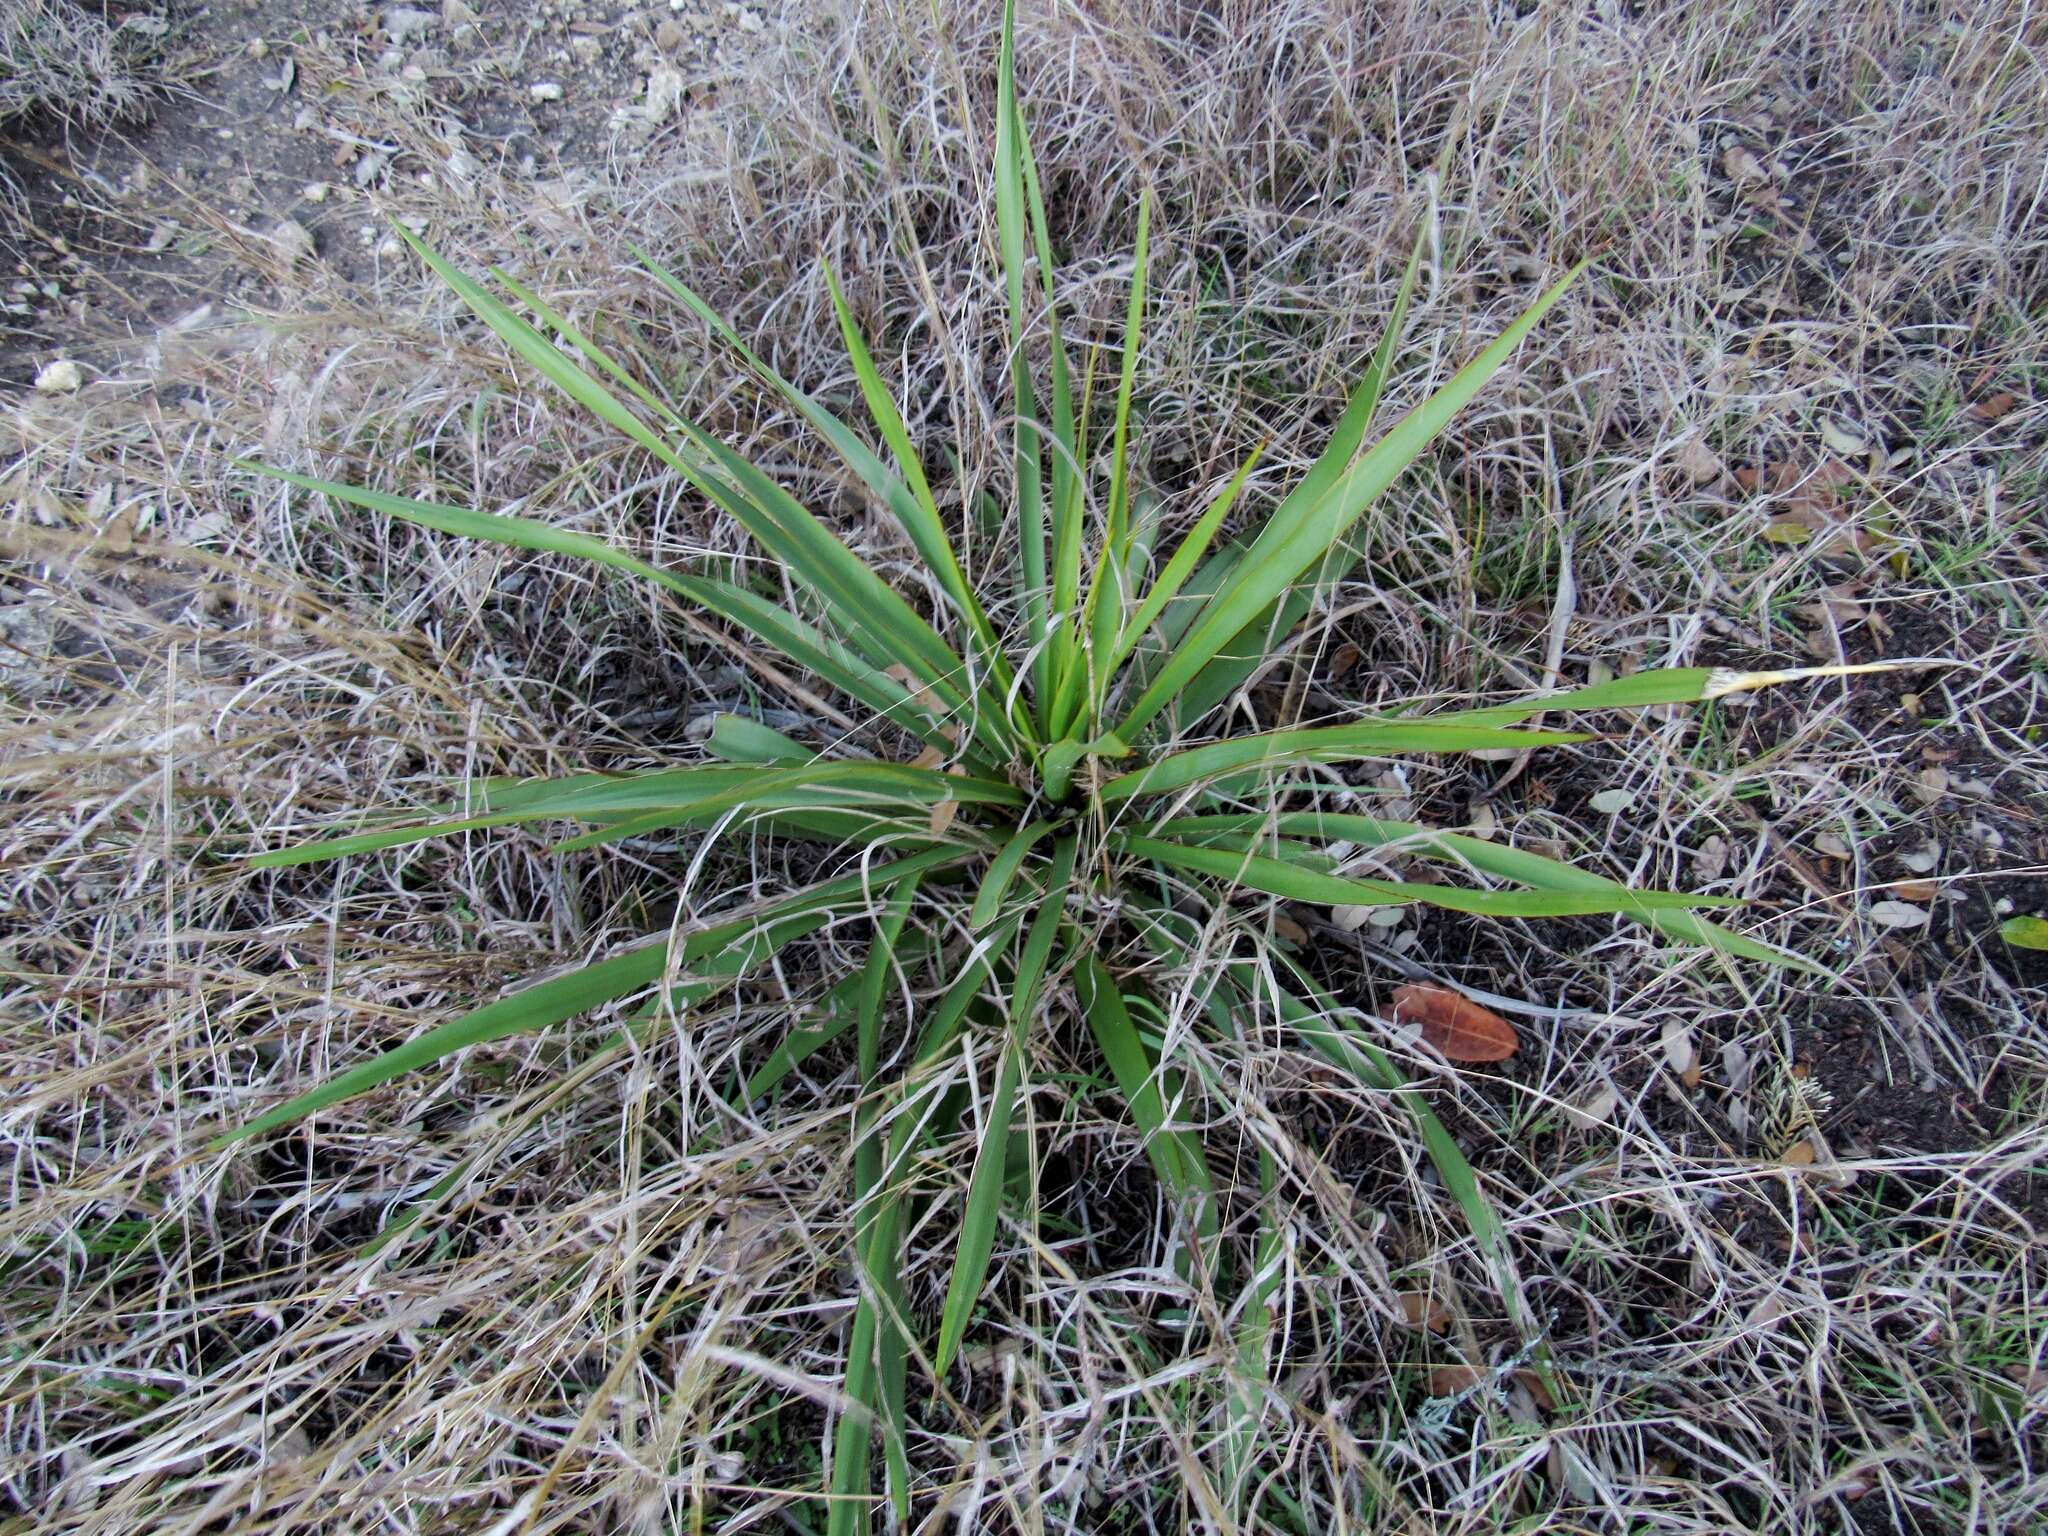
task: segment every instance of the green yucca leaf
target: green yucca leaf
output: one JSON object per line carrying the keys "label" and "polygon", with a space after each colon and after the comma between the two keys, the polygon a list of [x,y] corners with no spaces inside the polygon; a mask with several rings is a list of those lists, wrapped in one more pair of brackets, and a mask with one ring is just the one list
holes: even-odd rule
{"label": "green yucca leaf", "polygon": [[1006,0],[999,59],[994,188],[1001,264],[1005,293],[1011,370],[1017,536],[1020,550],[1019,600],[1026,620],[1026,639],[1041,730],[1049,735],[1050,710],[1056,686],[1055,653],[1048,634],[1046,523],[1041,478],[1042,449],[1025,345],[1025,246],[1027,241],[1021,117],[1016,100],[1014,61],[1014,0]]}
{"label": "green yucca leaf", "polygon": [[1307,812],[1257,816],[1209,816],[1177,818],[1160,824],[1156,831],[1184,842],[1236,835],[1257,838],[1270,834],[1340,840],[1370,847],[1398,846],[1404,852],[1457,864],[1542,891],[1601,894],[1615,904],[1605,910],[1626,916],[1637,916],[1663,934],[1769,964],[1817,973],[1819,968],[1800,957],[1720,927],[1690,913],[1625,905],[1622,900],[1633,888],[1580,867],[1508,845],[1460,834],[1441,832],[1417,824],[1342,813]]}
{"label": "green yucca leaf", "polygon": [[[1034,251],[1037,259],[1049,340],[1051,443],[1042,445],[1050,454],[1050,505],[1052,520],[1052,614],[1056,621],[1051,641],[1055,680],[1062,679],[1079,664],[1076,624],[1081,557],[1083,481],[1077,470],[1081,459],[1071,395],[1070,369],[1061,332],[1048,218],[1021,106],[1012,79],[1009,94],[1015,122],[1015,141]],[[1010,56],[1014,67],[1013,41]]]}
{"label": "green yucca leaf", "polygon": [[1112,676],[1120,669],[1134,647],[1180,593],[1239,496],[1248,477],[1265,450],[1263,443],[1250,453],[1221,493],[1214,499],[1175,550],[1137,608],[1125,622],[1103,670]]}
{"label": "green yucca leaf", "polygon": [[714,755],[733,763],[783,767],[800,765],[812,761],[816,754],[797,741],[757,720],[742,715],[726,713],[716,717],[705,747]]}
{"label": "green yucca leaf", "polygon": [[1064,906],[1077,855],[1077,842],[1071,835],[1056,842],[1043,903],[1033,915],[1011,989],[1008,1026],[999,1059],[998,1072],[971,1177],[954,1263],[942,1311],[941,1331],[934,1355],[935,1370],[942,1376],[954,1358],[987,1275],[1002,1196],[1010,1126],[1023,1073],[1024,1034],[1033,1015],[1055,937],[1064,918]]}
{"label": "green yucca leaf", "polygon": [[[894,1242],[877,1243],[885,1211],[897,1198],[882,1182],[883,1158],[879,1079],[882,995],[893,972],[918,877],[912,876],[898,883],[887,913],[878,924],[858,991],[856,1055],[864,1098],[856,1114],[854,1168],[856,1258],[864,1280],[849,1344],[846,1391],[860,1406],[879,1411],[892,1496],[899,1510],[907,1509],[908,1473],[905,1446],[903,1303]],[[867,1493],[870,1426],[862,1417],[848,1414],[838,1424],[834,1455],[834,1492],[841,1495],[831,1505],[828,1530],[850,1532],[867,1527],[865,1506],[851,1495]]]}
{"label": "green yucca leaf", "polygon": [[[446,1024],[435,1027],[214,1139],[209,1148],[215,1150],[286,1125],[476,1044],[551,1026],[613,1000],[662,976],[671,965],[670,945],[651,943],[518,991]],[[682,970],[726,954],[737,944],[750,964],[764,963],[781,947],[820,926],[831,908],[856,902],[961,857],[946,848],[913,855],[886,866],[825,883],[749,914],[688,936],[675,948],[673,963]]]}
{"label": "green yucca leaf", "polygon": [[904,665],[953,712],[970,715],[975,734],[992,738],[999,754],[1008,726],[983,710],[966,710],[962,686],[970,670],[907,602],[777,484],[742,457],[675,412],[670,418],[696,451],[695,458],[679,453],[590,375],[579,368],[532,326],[412,235],[400,229],[414,249],[487,325],[545,378],[668,465],[734,517],[763,548],[801,574],[859,649],[877,666]]}
{"label": "green yucca leaf", "polygon": [[1172,653],[1117,728],[1117,734],[1130,741],[1230,642],[1287,588],[1326,555],[1376,497],[1412,463],[1507,360],[1580,273],[1576,266],[1435,394],[1404,416],[1381,440],[1334,479],[1326,493],[1305,507],[1283,535],[1258,543],[1203,608],[1183,641]]}
{"label": "green yucca leaf", "polygon": [[[1330,493],[1356,456],[1376,414],[1403,332],[1424,248],[1425,235],[1418,233],[1379,343],[1321,455],[1281,504],[1250,546],[1229,550],[1202,571],[1194,585],[1204,593],[1215,593],[1260,548],[1270,549],[1287,538]],[[1186,730],[1232,693],[1263,663],[1274,644],[1294,631],[1318,595],[1348,575],[1358,559],[1358,551],[1341,540],[1323,554],[1315,582],[1289,590],[1252,616],[1218,654],[1196,673],[1175,702],[1177,721]]]}
{"label": "green yucca leaf", "polygon": [[1199,1140],[1191,1131],[1171,1125],[1170,1110],[1182,1095],[1177,1075],[1155,1067],[1146,1051],[1113,976],[1097,957],[1087,953],[1078,935],[1070,935],[1070,949],[1086,956],[1075,972],[1078,999],[1093,1036],[1143,1137],[1146,1155],[1164,1185],[1191,1218],[1191,1230],[1205,1246],[1217,1236],[1218,1218],[1211,1177]]}
{"label": "green yucca leaf", "polygon": [[1115,552],[1117,565],[1126,551],[1129,517],[1128,439],[1130,414],[1135,383],[1146,289],[1150,206],[1149,196],[1140,196],[1132,275],[1123,342],[1123,352],[1115,407],[1111,454],[1111,481],[1105,545]]}
{"label": "green yucca leaf", "polygon": [[1522,749],[1584,742],[1592,738],[1576,733],[1509,729],[1427,720],[1423,721],[1376,721],[1349,725],[1297,729],[1231,739],[1163,756],[1146,767],[1112,779],[1097,791],[1102,802],[1112,804],[1141,795],[1162,793],[1225,776],[1314,764],[1333,764],[1394,755],[1424,753],[1454,754],[1493,749]]}
{"label": "green yucca leaf", "polygon": [[1371,1088],[1390,1091],[1416,1126],[1439,1177],[1458,1204],[1518,1333],[1535,1354],[1538,1368],[1547,1372],[1547,1360],[1525,1302],[1524,1290],[1502,1222],[1477,1173],[1455,1139],[1419,1092],[1407,1087],[1389,1059],[1301,969],[1283,956],[1276,959],[1275,971],[1287,977],[1284,985],[1270,973],[1252,981],[1247,968],[1232,968],[1233,979],[1254,998],[1262,992],[1272,1002],[1282,1022],[1318,1053]]}
{"label": "green yucca leaf", "polygon": [[1023,792],[1003,783],[896,764],[832,762],[782,768],[734,768],[722,766],[656,770],[593,781],[579,775],[556,794],[525,793],[514,810],[405,827],[382,828],[256,855],[250,861],[255,868],[299,865],[478,829],[547,819],[602,820],[599,831],[557,845],[564,848],[583,847],[656,828],[704,825],[732,813],[871,807],[918,811],[945,801],[1015,807],[1024,804]]}
{"label": "green yucca leaf", "polygon": [[1696,667],[1653,669],[1558,693],[1503,704],[1429,715],[1423,718],[1443,724],[1506,725],[1548,711],[1628,708],[1701,702],[1794,681],[1884,673],[1914,664],[1910,661],[1896,660],[1871,663],[1797,668],[1774,671],[1747,672],[1736,669]]}
{"label": "green yucca leaf", "polygon": [[1223,1445],[1223,1487],[1241,1516],[1249,1515],[1258,1425],[1264,1414],[1269,1382],[1270,1343],[1275,1319],[1274,1298],[1284,1281],[1284,1232],[1276,1200],[1277,1172],[1272,1154],[1262,1146],[1259,1153],[1260,1223],[1251,1274],[1241,1300],[1235,1335],[1235,1361],[1230,1393],[1230,1421]]}
{"label": "green yucca leaf", "polygon": [[1150,859],[1169,867],[1221,879],[1240,887],[1311,904],[1366,906],[1417,903],[1465,913],[1525,918],[1626,913],[1645,916],[1667,911],[1740,905],[1731,899],[1619,887],[1523,891],[1481,891],[1421,883],[1339,877],[1309,869],[1261,853],[1210,846],[1191,846],[1128,833],[1111,835],[1113,844],[1133,856]]}
{"label": "green yucca leaf", "polygon": [[[1128,449],[1129,418],[1139,349],[1146,280],[1150,197],[1143,196],[1139,205],[1133,275],[1123,341],[1123,355],[1112,430],[1110,495],[1098,557],[1081,616],[1086,653],[1073,658],[1062,680],[1050,730],[1053,737],[1064,737],[1073,729],[1085,696],[1091,727],[1099,720],[1101,699],[1111,674],[1112,654],[1126,606],[1125,585],[1130,544],[1129,524]],[[1076,566],[1079,559],[1077,530],[1074,537]]]}
{"label": "green yucca leaf", "polygon": [[908,515],[901,509],[897,512],[918,551],[970,625],[980,645],[980,654],[990,660],[997,689],[1006,688],[1011,680],[994,631],[956,559],[932,490],[896,403],[876,367],[829,264],[824,268],[841,333],[870,413],[890,449],[910,493]]}
{"label": "green yucca leaf", "polygon": [[[781,395],[820,432],[869,491],[890,508],[981,644],[976,657],[992,670],[991,692],[997,699],[1008,693],[1014,679],[982,608],[954,555],[918,460],[890,396],[876,374],[873,382],[890,417],[883,430],[905,471],[917,466],[918,487],[892,472],[842,419],[792,384],[748,347],[729,323],[675,275],[634,246],[635,253],[657,280],[711,328],[764,383]],[[854,362],[874,372],[863,341]],[[850,347],[859,339],[857,330],[847,337]],[[835,304],[844,307],[833,283]],[[870,381],[863,375],[863,391],[867,394]],[[842,314],[842,325],[850,323],[850,316]],[[902,431],[901,446],[893,434]],[[870,396],[871,412],[878,403]]]}
{"label": "green yucca leaf", "polygon": [[425,502],[300,475],[247,461],[237,461],[252,471],[439,531],[549,553],[569,555],[648,579],[741,627],[827,682],[941,749],[951,750],[957,729],[915,698],[901,683],[794,616],[741,587],[725,582],[667,571],[593,537],[524,518]]}
{"label": "green yucca leaf", "polygon": [[1024,859],[1038,842],[1056,829],[1056,822],[1040,820],[1021,827],[1009,835],[991,863],[969,914],[969,926],[978,931],[985,929],[994,921]]}

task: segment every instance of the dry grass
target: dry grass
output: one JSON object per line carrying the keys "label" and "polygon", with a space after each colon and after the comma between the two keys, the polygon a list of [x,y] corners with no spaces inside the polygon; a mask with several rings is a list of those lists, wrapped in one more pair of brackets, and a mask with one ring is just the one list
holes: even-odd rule
{"label": "dry grass", "polygon": [[[1558,847],[1620,877],[1756,897],[1755,929],[1830,966],[1823,981],[1713,964],[1594,921],[1309,933],[1315,963],[1363,1005],[1405,964],[1529,1004],[1522,1055],[1497,1078],[1411,1059],[1501,1206],[1562,1387],[1532,1387],[1465,1230],[1393,1106],[1268,1039],[1196,1041],[1243,1236],[1272,1221],[1282,1269],[1255,1473],[1307,1531],[2025,1532],[2047,1521],[2041,1157],[2048,1152],[2048,975],[1995,938],[1996,902],[2045,905],[2041,515],[2048,458],[2048,41],[2038,20],[1986,2],[1958,15],[1704,6],[1490,19],[1474,7],[1134,3],[1027,17],[1024,92],[1090,334],[1114,336],[1138,188],[1158,198],[1142,453],[1171,508],[1268,437],[1256,506],[1305,464],[1387,305],[1414,229],[1431,238],[1396,404],[1418,397],[1566,261],[1598,253],[1588,281],[1368,529],[1369,566],[1244,706],[1257,715],[1536,686],[1601,665],[1944,655],[1953,665],[1642,727],[1530,765],[1412,771],[1382,787],[1432,818]],[[306,270],[286,312],[117,357],[79,396],[18,402],[5,586],[5,1054],[0,1531],[731,1531],[809,1519],[844,1324],[848,1120],[834,1062],[751,1116],[720,1097],[835,963],[829,935],[809,963],[636,1053],[590,1025],[497,1046],[322,1115],[314,1132],[207,1158],[207,1134],[528,970],[583,955],[772,871],[672,857],[551,857],[511,833],[282,873],[236,866],[253,835],[371,805],[428,801],[451,778],[690,754],[691,722],[755,689],[734,658],[643,591],[280,494],[228,466],[231,453],[493,507],[514,500],[676,561],[737,546],[735,533],[512,373],[448,300],[394,271],[374,313]],[[618,255],[622,234],[647,242],[812,388],[847,393],[813,251],[835,257],[932,442],[963,443],[966,490],[996,488],[1001,325],[985,196],[993,11],[979,4],[811,22],[709,113],[583,198],[445,182],[399,207],[470,264],[509,259],[561,305],[683,381],[698,406],[832,506],[823,459],[728,377]],[[1143,1158],[1050,1040],[1039,1069],[1044,1228],[1004,1230],[990,1318],[966,1385],[918,1411],[926,1529],[1134,1531],[1229,1528],[1217,1493],[1238,1285],[1180,1288]],[[929,1306],[944,1284],[944,1211],[911,1240],[913,1298]],[[359,1248],[458,1169],[454,1191],[375,1257]],[[1929,925],[1885,929],[1869,911],[1902,878]],[[872,557],[906,571],[880,524],[842,507]],[[1404,1321],[1412,1292],[1442,1298],[1443,1333]]]}
{"label": "dry grass", "polygon": [[0,122],[32,113],[45,113],[68,122],[92,124],[135,115],[146,101],[152,84],[151,62],[164,24],[146,13],[129,22],[96,6],[87,9],[67,0],[0,0]]}

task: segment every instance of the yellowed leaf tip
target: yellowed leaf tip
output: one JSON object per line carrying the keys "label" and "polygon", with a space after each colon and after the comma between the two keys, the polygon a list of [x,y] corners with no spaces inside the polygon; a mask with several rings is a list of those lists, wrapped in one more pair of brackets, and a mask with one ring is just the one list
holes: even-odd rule
{"label": "yellowed leaf tip", "polygon": [[1724,668],[1713,669],[1700,696],[1705,700],[1714,700],[1731,694],[1755,690],[1784,683],[1821,678],[1884,673],[1929,665],[1929,660],[1904,659],[1859,664],[1798,668],[1773,671],[1747,672]]}

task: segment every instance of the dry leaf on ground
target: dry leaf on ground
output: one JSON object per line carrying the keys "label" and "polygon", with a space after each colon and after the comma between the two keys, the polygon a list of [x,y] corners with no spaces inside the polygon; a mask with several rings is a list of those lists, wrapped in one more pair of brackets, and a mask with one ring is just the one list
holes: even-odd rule
{"label": "dry leaf on ground", "polygon": [[1519,1044],[1513,1026],[1505,1019],[1447,987],[1411,983],[1397,989],[1394,996],[1394,1020],[1398,1023],[1419,1023],[1423,1038],[1450,1061],[1487,1062],[1506,1059],[1514,1054]]}

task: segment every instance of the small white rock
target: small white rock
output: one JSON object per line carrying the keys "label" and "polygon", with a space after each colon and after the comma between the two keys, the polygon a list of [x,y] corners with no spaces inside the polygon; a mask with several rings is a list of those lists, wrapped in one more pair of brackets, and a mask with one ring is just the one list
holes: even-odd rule
{"label": "small white rock", "polygon": [[423,36],[434,28],[441,19],[431,12],[411,7],[392,7],[385,10],[383,17],[383,29],[394,43],[403,43],[416,36]]}
{"label": "small white rock", "polygon": [[1822,422],[1821,433],[1824,442],[1831,451],[1844,458],[1856,458],[1868,453],[1869,445],[1861,435],[1845,423],[1830,419]]}
{"label": "small white rock", "polygon": [[565,93],[563,85],[556,82],[536,82],[529,87],[529,95],[533,101],[540,103],[560,101]]}
{"label": "small white rock", "polygon": [[652,70],[647,78],[644,114],[649,121],[656,124],[664,123],[677,112],[682,103],[685,85],[681,72],[664,64]]}
{"label": "small white rock", "polygon": [[315,242],[310,232],[296,220],[280,219],[270,233],[270,238],[280,257],[290,266],[316,255]]}
{"label": "small white rock", "polygon": [[1902,901],[1888,900],[1874,903],[1869,910],[1869,915],[1873,921],[1887,927],[1904,929],[1923,927],[1929,922],[1929,914],[1926,909]]}
{"label": "small white rock", "polygon": [[304,201],[316,204],[323,203],[329,196],[331,189],[327,182],[315,182],[304,185],[301,195]]}
{"label": "small white rock", "polygon": [[78,364],[68,359],[59,359],[48,364],[39,370],[34,381],[34,388],[41,393],[56,394],[77,392],[83,385],[83,377]]}
{"label": "small white rock", "polygon": [[1617,815],[1633,806],[1636,798],[1633,792],[1622,788],[1614,788],[1600,791],[1591,797],[1590,804],[1592,809],[1603,815]]}

